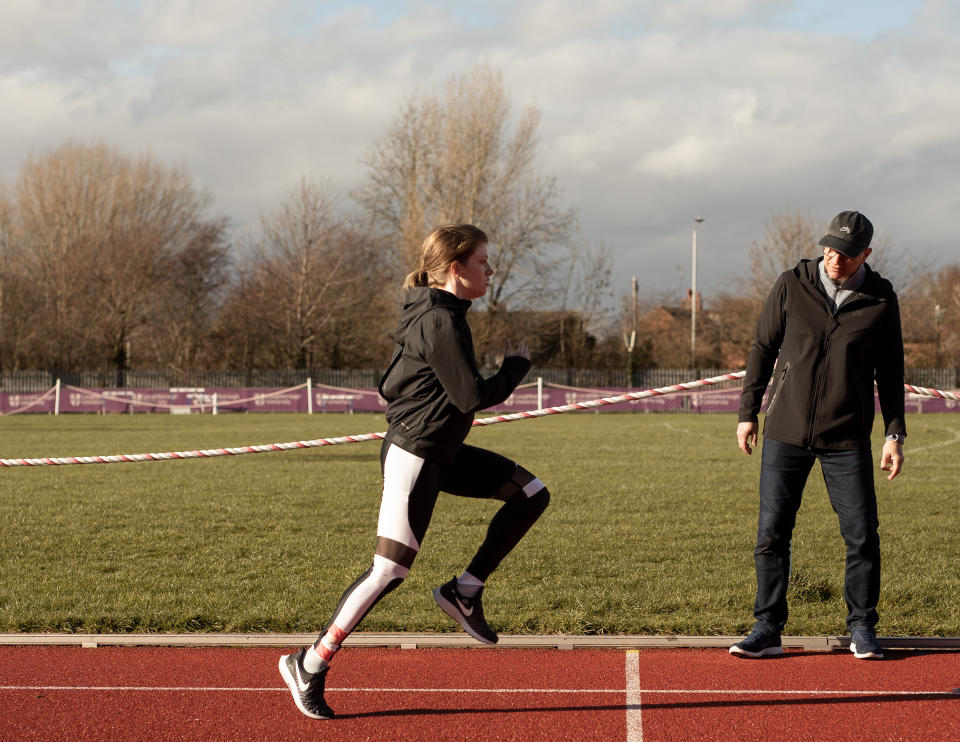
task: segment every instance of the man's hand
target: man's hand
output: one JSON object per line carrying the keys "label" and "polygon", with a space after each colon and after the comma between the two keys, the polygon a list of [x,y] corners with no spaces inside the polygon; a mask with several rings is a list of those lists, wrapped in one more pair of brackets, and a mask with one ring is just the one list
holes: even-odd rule
{"label": "man's hand", "polygon": [[758,422],[739,422],[737,429],[737,439],[739,448],[749,455],[753,452],[751,446],[756,446],[758,438]]}
{"label": "man's hand", "polygon": [[881,456],[881,470],[891,472],[885,479],[890,480],[895,478],[900,472],[902,468],[904,460],[902,449],[902,444],[898,441],[888,441],[884,443]]}

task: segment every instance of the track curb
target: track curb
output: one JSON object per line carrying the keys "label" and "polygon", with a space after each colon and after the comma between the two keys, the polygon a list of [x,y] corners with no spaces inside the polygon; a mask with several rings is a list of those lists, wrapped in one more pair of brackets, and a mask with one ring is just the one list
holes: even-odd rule
{"label": "track curb", "polygon": [[[481,644],[464,633],[392,633],[356,632],[345,640],[344,647],[370,647],[412,649],[425,648],[519,648],[530,649],[541,648],[565,650],[583,649],[704,648],[727,648],[743,636],[597,635],[501,635],[499,643],[494,646]],[[18,633],[0,634],[0,646],[77,646],[88,648],[116,646],[194,647],[276,647],[312,645],[317,636],[315,632],[307,634],[200,634],[196,633],[176,634],[152,633],[130,634]],[[960,637],[878,637],[879,643],[885,648],[960,650]],[[848,649],[849,636],[782,636],[782,643],[785,648],[827,652]]]}

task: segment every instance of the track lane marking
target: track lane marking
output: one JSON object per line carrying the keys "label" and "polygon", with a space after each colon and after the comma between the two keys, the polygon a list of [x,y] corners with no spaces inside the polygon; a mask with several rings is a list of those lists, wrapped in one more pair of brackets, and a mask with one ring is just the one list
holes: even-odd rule
{"label": "track lane marking", "polygon": [[[351,692],[366,693],[464,693],[487,694],[612,694],[624,695],[623,689],[589,689],[524,688],[512,689],[470,688],[371,688],[364,687],[354,688],[328,686],[325,691],[347,693]],[[191,691],[204,692],[281,692],[290,693],[287,687],[238,687],[216,686],[57,686],[23,685],[21,686],[0,686],[0,691],[46,690],[53,691],[154,691],[177,692]]]}
{"label": "track lane marking", "polygon": [[[960,696],[960,688],[948,691],[898,690],[821,690],[769,689],[681,689],[641,688],[635,683],[636,687],[628,687],[626,693],[628,706],[632,705],[631,696],[639,703],[639,697],[644,694],[677,695],[737,695],[838,696],[936,696],[953,697]],[[595,688],[564,689],[550,688],[528,688],[506,689],[480,688],[420,688],[328,687],[326,691],[342,693],[462,693],[487,694],[625,694],[624,689]],[[197,686],[63,686],[41,685],[0,685],[0,691],[129,691],[146,692],[150,691],[173,692],[273,692],[290,693],[287,687]]]}
{"label": "track lane marking", "polygon": [[641,689],[639,687],[639,652],[635,650],[627,650],[625,654],[626,722],[626,736],[627,742],[642,742],[643,738]]}

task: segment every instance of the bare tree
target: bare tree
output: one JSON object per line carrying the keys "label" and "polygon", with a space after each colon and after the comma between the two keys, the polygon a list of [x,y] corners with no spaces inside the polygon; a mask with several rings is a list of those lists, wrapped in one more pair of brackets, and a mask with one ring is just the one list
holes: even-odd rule
{"label": "bare tree", "polygon": [[165,287],[176,275],[176,261],[203,230],[223,230],[222,222],[204,222],[202,214],[208,199],[196,192],[183,169],[163,167],[146,154],[134,160],[103,144],[85,145],[70,141],[46,155],[26,160],[12,191],[7,222],[10,259],[32,279],[31,315],[44,331],[33,335],[29,365],[64,371],[113,365],[120,375],[128,367],[131,343],[150,347],[164,318],[160,301]]}
{"label": "bare tree", "polygon": [[376,358],[378,366],[389,360],[384,318],[394,316],[389,302],[396,292],[385,290],[379,258],[383,251],[380,244],[334,211],[335,199],[331,190],[303,179],[274,213],[261,218],[260,235],[226,308],[218,330],[224,338],[231,337],[233,362],[250,367],[310,368],[320,366],[339,367]]}
{"label": "bare tree", "polygon": [[[490,258],[496,272],[487,295],[480,303],[489,310],[483,315],[491,328],[497,324],[497,313],[543,305],[552,285],[551,279],[569,260],[564,248],[575,222],[574,212],[560,206],[560,192],[554,179],[537,174],[535,167],[539,113],[535,107],[526,108],[511,131],[510,105],[500,74],[483,64],[447,83],[442,96],[410,97],[383,137],[376,142],[367,157],[368,179],[356,195],[376,227],[394,244],[398,258],[394,268],[400,274],[414,267],[423,237],[438,223],[470,222],[486,230],[491,237]],[[485,331],[474,332],[482,342]]]}
{"label": "bare tree", "polygon": [[938,332],[938,344],[937,363],[943,365],[960,366],[960,265],[954,264],[944,267],[939,271],[932,287],[931,293],[935,302],[934,307],[935,319]]}
{"label": "bare tree", "polygon": [[767,224],[763,237],[749,246],[750,272],[749,284],[751,296],[762,299],[766,297],[777,278],[783,272],[792,268],[803,258],[818,258],[823,250],[816,245],[823,232],[818,222],[810,216],[797,211],[791,211],[771,218]]}
{"label": "bare tree", "polygon": [[12,212],[12,204],[5,192],[0,192],[0,370],[18,370],[28,357],[31,344],[31,335],[38,330],[31,320],[30,303],[31,284],[22,264],[16,258],[11,244]]}
{"label": "bare tree", "polygon": [[[584,250],[572,253],[564,280],[560,285],[557,298],[561,311],[556,335],[560,341],[558,351],[549,361],[552,365],[573,367],[590,365],[593,360],[597,336],[608,329],[607,303],[612,297],[612,258],[610,252],[603,244],[595,250]],[[566,328],[565,323],[573,321],[574,328]]]}
{"label": "bare tree", "polygon": [[192,238],[172,257],[170,274],[157,292],[158,310],[164,322],[150,336],[156,341],[148,360],[158,367],[170,365],[182,369],[194,369],[216,363],[220,356],[218,344],[211,342],[210,334],[229,284],[231,259],[224,220],[207,222],[197,225]]}
{"label": "bare tree", "polygon": [[922,366],[953,367],[960,366],[960,265],[952,264],[927,273],[917,280],[900,297],[904,336],[908,366]]}

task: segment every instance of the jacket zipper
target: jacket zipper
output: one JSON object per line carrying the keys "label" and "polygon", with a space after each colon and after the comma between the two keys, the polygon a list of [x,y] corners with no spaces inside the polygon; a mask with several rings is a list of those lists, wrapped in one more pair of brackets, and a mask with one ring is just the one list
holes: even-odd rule
{"label": "jacket zipper", "polygon": [[814,385],[814,403],[808,424],[807,445],[808,450],[812,450],[815,437],[816,423],[826,378],[826,361],[829,356],[829,348],[832,332],[830,328],[830,322],[836,321],[832,313],[828,313],[828,320],[825,330],[825,335],[821,345],[821,350]]}
{"label": "jacket zipper", "polygon": [[[854,291],[853,295],[837,309],[836,315],[827,309],[827,324],[825,328],[825,335],[821,344],[821,354],[818,360],[819,365],[815,375],[813,388],[814,402],[808,422],[807,445],[808,450],[813,450],[814,437],[819,410],[826,381],[826,374],[825,369],[829,355],[829,347],[832,340],[832,331],[830,327],[830,321],[837,322],[836,318],[841,312],[850,311],[851,306],[861,299],[875,300],[879,303],[885,302],[887,298],[862,293],[859,289]],[[816,288],[816,280],[813,280],[813,287],[815,292],[826,298],[824,293]]]}
{"label": "jacket zipper", "polygon": [[826,362],[829,357],[829,348],[832,338],[831,321],[835,327],[837,323],[836,316],[850,307],[859,297],[859,291],[838,308],[836,314],[829,313],[823,341],[821,345],[821,353],[814,386],[814,403],[808,425],[807,444],[808,450],[812,450],[815,437],[816,423],[826,379]]}
{"label": "jacket zipper", "polygon": [[790,369],[790,363],[788,360],[778,375],[778,378],[776,386],[772,394],[767,407],[766,414],[769,415],[773,410],[785,383],[786,377]]}

